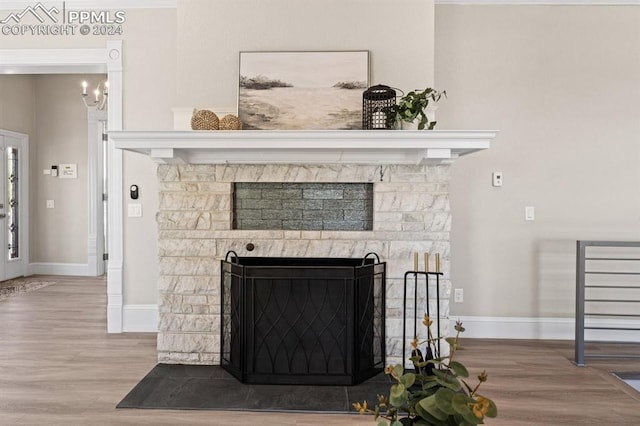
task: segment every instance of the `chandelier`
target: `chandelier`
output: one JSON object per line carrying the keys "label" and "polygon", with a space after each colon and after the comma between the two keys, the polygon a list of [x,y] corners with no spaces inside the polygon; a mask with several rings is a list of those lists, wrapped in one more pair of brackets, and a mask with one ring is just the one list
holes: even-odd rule
{"label": "chandelier", "polygon": [[84,103],[86,107],[94,107],[99,110],[103,110],[107,108],[108,104],[108,94],[109,82],[105,80],[99,83],[97,87],[93,92],[94,98],[93,100],[88,100],[89,96],[87,92],[88,86],[87,80],[82,82],[82,98]]}

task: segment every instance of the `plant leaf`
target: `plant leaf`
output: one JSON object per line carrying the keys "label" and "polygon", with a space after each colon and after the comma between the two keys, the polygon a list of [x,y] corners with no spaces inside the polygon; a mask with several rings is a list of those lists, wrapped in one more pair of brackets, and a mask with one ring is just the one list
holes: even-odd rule
{"label": "plant leaf", "polygon": [[490,399],[483,396],[485,399],[489,401],[489,405],[488,410],[486,414],[487,417],[493,418],[497,417],[497,415],[498,413],[496,404],[491,400]]}
{"label": "plant leaf", "polygon": [[448,414],[451,415],[455,414],[456,412],[452,405],[452,398],[454,397],[455,393],[449,389],[445,388],[440,388],[435,394],[436,399],[437,403],[439,409]]}
{"label": "plant leaf", "polygon": [[415,382],[416,377],[415,374],[411,373],[405,373],[400,379],[400,381],[407,389],[411,387]]}
{"label": "plant leaf", "polygon": [[461,414],[457,413],[454,416],[454,420],[456,425],[459,426],[473,426],[476,424],[467,422]]}
{"label": "plant leaf", "polygon": [[448,415],[438,407],[438,405],[435,394],[430,396],[419,401],[418,404],[419,405],[432,416],[439,420],[447,420]]}
{"label": "plant leaf", "polygon": [[465,421],[473,425],[482,424],[483,420],[475,416],[472,411],[471,405],[476,403],[475,399],[470,398],[463,394],[457,393],[452,399],[452,405],[455,410],[463,417]]}
{"label": "plant leaf", "polygon": [[449,365],[449,369],[450,367],[458,376],[465,377],[465,378],[469,377],[469,373],[465,366],[461,363],[456,361],[452,361]]}
{"label": "plant leaf", "polygon": [[427,390],[436,387],[441,386],[435,378],[431,381],[423,382],[422,390]]}
{"label": "plant leaf", "polygon": [[400,407],[404,405],[407,401],[407,394],[406,389],[404,385],[399,383],[400,384],[395,384],[391,386],[390,391],[389,402],[392,406],[396,407]]}
{"label": "plant leaf", "polygon": [[435,376],[437,377],[437,381],[443,386],[448,388],[454,391],[458,391],[462,388],[461,384],[454,374],[434,369],[433,371]]}
{"label": "plant leaf", "polygon": [[434,417],[428,412],[418,404],[416,404],[415,409],[417,414],[422,421],[414,424],[426,425],[430,425],[429,426],[442,424],[442,421]]}
{"label": "plant leaf", "polygon": [[403,367],[401,364],[397,364],[393,369],[392,376],[395,378],[399,378],[403,375],[404,371]]}
{"label": "plant leaf", "polygon": [[457,338],[453,337],[447,337],[445,340],[448,342],[452,349],[458,350],[462,350],[463,349],[461,345],[457,342]]}

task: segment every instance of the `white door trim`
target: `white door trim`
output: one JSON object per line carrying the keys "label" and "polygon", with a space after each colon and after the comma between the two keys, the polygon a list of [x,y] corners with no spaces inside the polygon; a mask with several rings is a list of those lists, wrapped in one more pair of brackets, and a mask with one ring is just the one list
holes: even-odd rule
{"label": "white door trim", "polygon": [[[0,49],[0,73],[25,74],[76,73],[107,73],[110,84],[108,116],[109,131],[122,130],[122,97],[123,93],[122,60],[122,40],[113,40],[106,43],[106,48],[100,49]],[[122,181],[122,151],[113,148],[113,143],[109,140],[109,201],[108,248],[109,256],[107,286],[107,329],[109,333],[122,333],[123,305],[123,246]]]}
{"label": "white door trim", "polygon": [[103,206],[103,178],[104,174],[103,165],[103,123],[108,121],[107,111],[98,109],[90,106],[87,110],[88,134],[87,133],[88,150],[88,247],[87,275],[94,276],[100,276],[104,274],[104,238],[103,231],[104,227]]}

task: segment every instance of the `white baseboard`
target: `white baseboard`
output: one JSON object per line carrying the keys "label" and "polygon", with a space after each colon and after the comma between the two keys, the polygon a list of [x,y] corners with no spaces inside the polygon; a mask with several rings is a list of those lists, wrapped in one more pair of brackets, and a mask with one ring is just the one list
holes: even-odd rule
{"label": "white baseboard", "polygon": [[157,332],[158,328],[158,314],[159,310],[157,305],[124,305],[122,308],[123,317],[122,332]]}
{"label": "white baseboard", "polygon": [[[450,319],[453,323],[458,319],[464,324],[465,330],[463,337],[468,338],[528,339],[555,340],[575,340],[575,318],[538,318],[516,317],[488,317],[466,316],[456,317],[451,315]],[[585,340],[594,341],[636,342],[640,340],[640,331],[610,330],[585,330]],[[640,329],[640,321],[625,319],[587,319],[585,321],[586,326],[614,327],[633,328]]]}
{"label": "white baseboard", "polygon": [[38,275],[56,275],[79,276],[90,276],[88,264],[62,263],[30,263],[28,267],[28,273],[31,275],[37,274]]}

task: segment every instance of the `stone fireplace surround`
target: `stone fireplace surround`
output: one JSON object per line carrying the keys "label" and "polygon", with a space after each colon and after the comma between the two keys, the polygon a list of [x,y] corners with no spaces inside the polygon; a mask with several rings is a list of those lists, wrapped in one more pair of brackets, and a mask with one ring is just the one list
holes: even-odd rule
{"label": "stone fireplace surround", "polygon": [[[443,132],[379,131],[275,132],[274,143],[257,146],[251,142],[263,132],[243,132],[115,132],[110,135],[116,147],[144,153],[161,163],[158,168],[160,203],[157,215],[160,277],[158,284],[159,291],[158,360],[163,363],[219,364],[220,338],[220,261],[230,249],[247,256],[246,245],[250,242],[256,246],[251,256],[308,257],[360,257],[369,252],[376,252],[387,264],[387,364],[401,360],[403,276],[406,270],[413,270],[413,253],[440,253],[442,270],[440,310],[444,334],[447,334],[451,284],[449,280],[451,212],[449,206],[449,165],[457,156],[487,148],[496,132]],[[287,183],[318,182],[374,183],[374,222],[372,231],[232,230],[232,190],[236,182],[268,182]],[[321,136],[304,145],[286,143],[306,136]],[[330,155],[340,159],[328,164],[316,164],[318,156]],[[349,140],[358,137],[359,148],[344,154],[349,148]],[[239,163],[236,151],[244,148],[247,164]],[[431,298],[428,302],[433,313],[438,301]],[[367,134],[373,136],[367,145]],[[423,289],[418,297],[425,299]]]}

